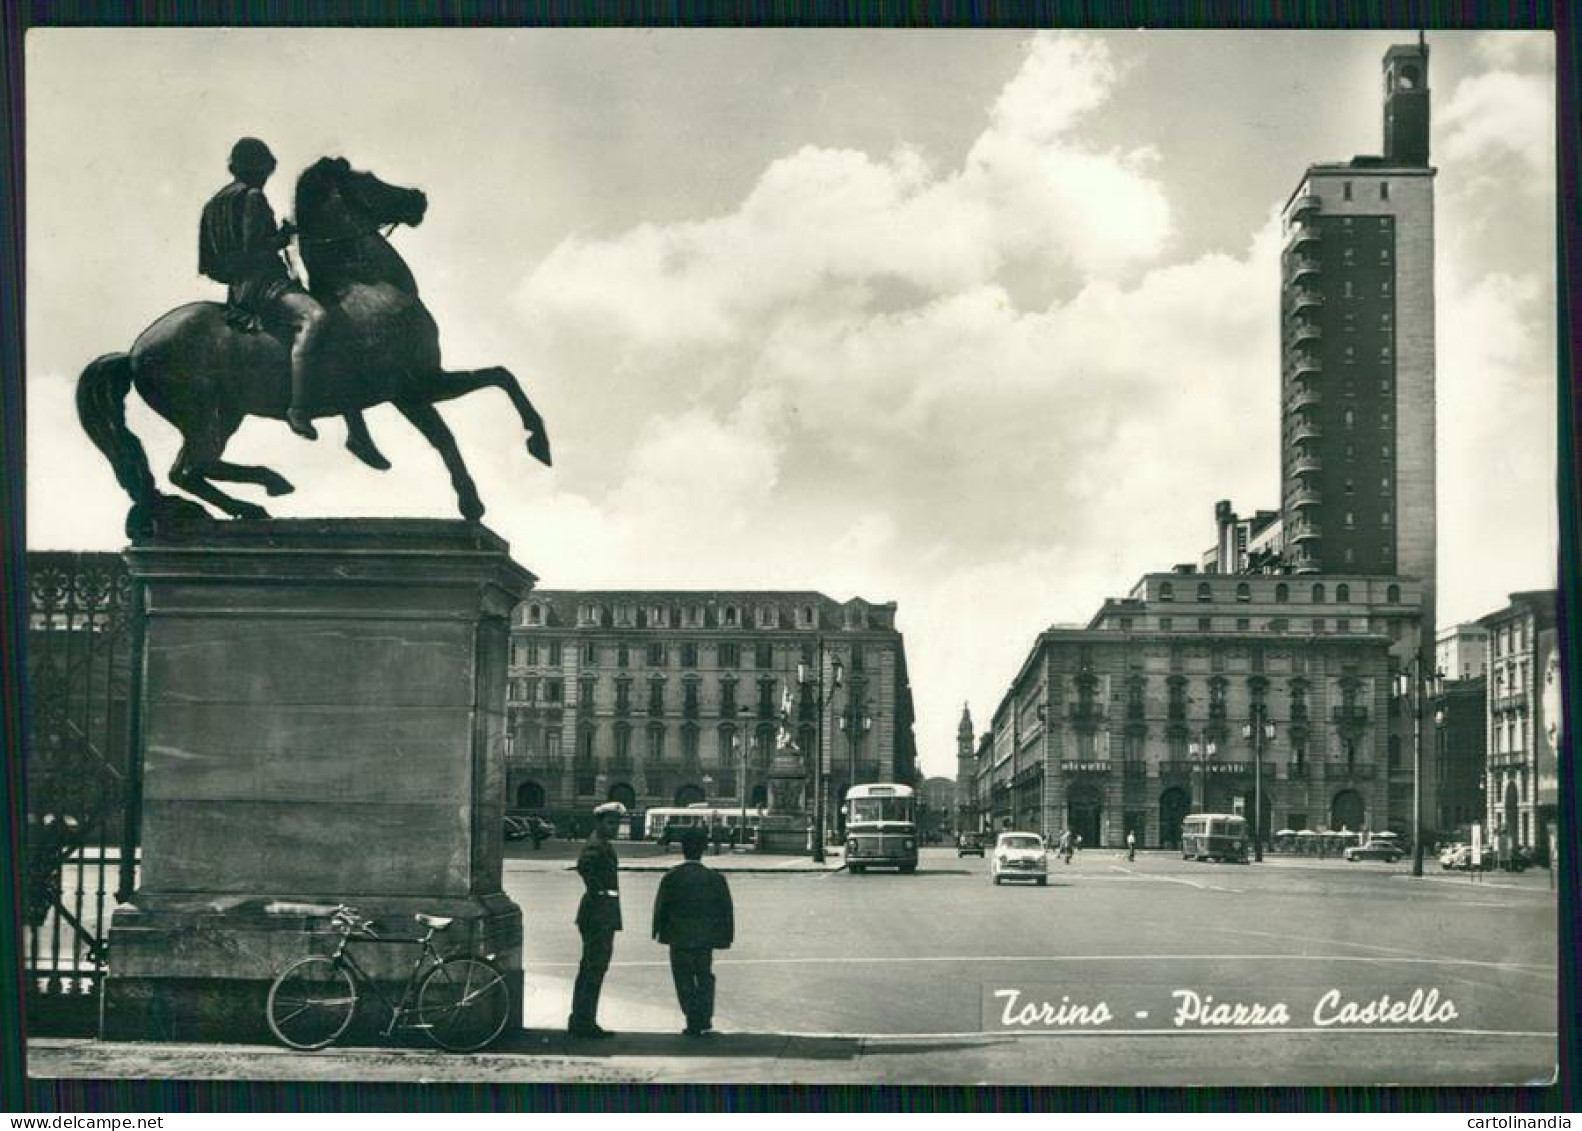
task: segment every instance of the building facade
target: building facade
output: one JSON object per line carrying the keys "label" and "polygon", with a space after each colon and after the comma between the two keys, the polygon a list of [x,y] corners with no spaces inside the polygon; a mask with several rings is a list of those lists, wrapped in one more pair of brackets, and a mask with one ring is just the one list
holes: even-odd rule
{"label": "building facade", "polygon": [[1443,679],[1434,706],[1434,753],[1439,791],[1437,798],[1436,827],[1443,839],[1465,842],[1470,839],[1470,824],[1486,820],[1487,726],[1487,676],[1480,673],[1472,678]]}
{"label": "building facade", "polygon": [[1439,632],[1436,644],[1436,671],[1444,680],[1469,680],[1487,675],[1489,634],[1486,628],[1476,623],[1465,623],[1443,629]]}
{"label": "building facade", "polygon": [[1176,847],[1182,818],[1194,810],[1254,814],[1262,800],[1262,829],[1411,830],[1411,760],[1401,740],[1405,712],[1393,689],[1401,658],[1418,648],[1420,593],[1413,581],[1392,577],[1260,575],[1228,576],[1178,572],[1146,575],[1127,598],[1108,601],[1087,627],[1046,629],[1034,645],[995,712],[991,733],[980,740],[976,771],[987,829],[1019,828],[1054,835],[1069,827],[1090,844],[1120,847],[1131,830],[1147,846]]}
{"label": "building facade", "polygon": [[957,828],[956,783],[952,778],[940,776],[926,778],[918,788],[917,805],[918,833],[923,843],[935,843],[953,836]]}
{"label": "building facade", "polygon": [[619,800],[632,809],[701,803],[760,806],[766,802],[768,767],[778,742],[788,739],[802,756],[811,789],[815,757],[822,751],[828,814],[837,814],[845,787],[853,781],[916,782],[912,700],[902,634],[895,627],[896,606],[855,599],[841,603],[814,592],[694,591],[543,591],[535,591],[514,613],[507,694],[507,808],[575,817],[606,800]]}
{"label": "building facade", "polygon": [[1488,631],[1487,724],[1487,765],[1485,826],[1501,851],[1518,846],[1546,852],[1550,825],[1557,819],[1558,795],[1557,753],[1562,747],[1562,694],[1555,589],[1514,593],[1506,607],[1478,621]]}

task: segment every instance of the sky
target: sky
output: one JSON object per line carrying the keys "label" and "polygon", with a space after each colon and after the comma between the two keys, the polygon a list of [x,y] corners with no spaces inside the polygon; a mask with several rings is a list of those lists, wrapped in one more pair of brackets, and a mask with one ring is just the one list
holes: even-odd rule
{"label": "sky", "polygon": [[[324,154],[428,193],[428,218],[394,236],[438,322],[447,367],[508,366],[549,423],[555,467],[536,464],[502,395],[488,390],[443,406],[497,531],[544,588],[815,589],[839,600],[896,601],[911,674],[920,762],[928,774],[954,774],[955,730],[965,702],[982,730],[1041,629],[1083,621],[1145,573],[1196,560],[1213,541],[1216,500],[1250,511],[1278,507],[1278,211],[1309,165],[1381,151],[1381,57],[1399,32],[1226,32],[34,29],[27,34],[28,546],[40,549],[119,549],[127,500],[73,415],[74,381],[91,358],[124,348],[165,309],[221,291],[196,275],[196,221],[239,135],[264,137],[280,161],[268,194],[285,216],[296,173]],[[1430,34],[1437,237],[1440,624],[1498,609],[1511,591],[1556,584],[1554,43],[1547,33]],[[337,421],[310,445],[271,420],[245,424],[225,458],[274,467],[299,489],[266,503],[275,517],[458,515],[439,457],[387,406],[367,417],[394,469],[377,474],[345,453]],[[177,433],[133,397],[127,414],[161,480],[176,455]]]}

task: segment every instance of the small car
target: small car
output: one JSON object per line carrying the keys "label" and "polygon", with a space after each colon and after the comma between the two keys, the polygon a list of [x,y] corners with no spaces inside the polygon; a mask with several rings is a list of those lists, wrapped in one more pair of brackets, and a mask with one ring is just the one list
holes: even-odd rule
{"label": "small car", "polygon": [[1396,863],[1404,854],[1399,846],[1389,841],[1376,841],[1359,846],[1348,847],[1344,852],[1344,860],[1351,862],[1366,860],[1381,860],[1387,863]]}
{"label": "small car", "polygon": [[957,839],[957,846],[958,858],[970,855],[975,855],[981,858],[986,854],[982,835],[974,833],[961,833]]}
{"label": "small car", "polygon": [[996,841],[990,867],[993,883],[998,886],[1005,879],[1031,879],[1041,886],[1046,886],[1048,881],[1048,853],[1046,843],[1040,835],[1028,832],[1006,832],[999,835]]}

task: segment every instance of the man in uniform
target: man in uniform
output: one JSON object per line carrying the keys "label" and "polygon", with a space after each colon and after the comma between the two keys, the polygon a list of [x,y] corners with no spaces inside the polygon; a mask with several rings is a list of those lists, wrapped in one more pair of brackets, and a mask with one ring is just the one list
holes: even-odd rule
{"label": "man in uniform", "polygon": [[234,144],[228,165],[234,180],[213,196],[204,208],[200,225],[199,272],[228,286],[228,304],[244,326],[254,328],[263,320],[278,319],[291,329],[291,398],[286,420],[292,432],[307,439],[318,439],[307,409],[310,367],[316,362],[315,350],[326,316],[323,308],[290,274],[281,253],[296,231],[290,222],[278,226],[262,187],[277,166],[274,156],[262,141],[245,136]]}
{"label": "man in uniform", "polygon": [[574,987],[568,1033],[572,1037],[595,1039],[613,1037],[613,1033],[600,1027],[595,1020],[603,979],[612,958],[614,935],[622,927],[618,885],[618,860],[613,845],[626,811],[622,803],[610,801],[594,809],[594,828],[577,859],[577,870],[586,886],[575,920],[582,938],[583,951]]}
{"label": "man in uniform", "polygon": [[712,950],[729,948],[734,938],[733,904],[725,877],[700,862],[709,836],[702,828],[690,828],[683,834],[682,845],[685,861],[665,874],[659,885],[653,913],[653,937],[670,948],[671,966],[678,999],[686,1020],[685,1037],[702,1037],[712,1034],[715,985],[712,967]]}

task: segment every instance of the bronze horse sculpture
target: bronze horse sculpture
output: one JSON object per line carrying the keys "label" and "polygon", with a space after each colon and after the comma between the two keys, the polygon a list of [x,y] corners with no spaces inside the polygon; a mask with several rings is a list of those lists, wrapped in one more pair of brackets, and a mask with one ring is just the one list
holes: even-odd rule
{"label": "bronze horse sculpture", "polygon": [[[327,312],[313,416],[345,415],[353,435],[348,445],[374,467],[383,465],[363,428],[360,410],[389,401],[437,449],[450,475],[462,517],[476,521],[485,511],[453,436],[434,405],[481,389],[496,388],[508,395],[528,434],[527,451],[547,466],[552,462],[545,424],[512,373],[500,366],[457,372],[442,369],[437,326],[420,299],[414,276],[384,235],[397,224],[418,225],[428,204],[422,191],[388,185],[370,173],[354,171],[344,159],[323,158],[304,171],[296,185],[295,214],[300,253],[311,280],[311,292]],[[196,301],[165,314],[138,337],[129,352],[107,354],[90,363],[78,380],[78,418],[134,502],[126,524],[131,538],[176,531],[211,521],[203,507],[157,490],[143,446],[125,423],[125,400],[131,389],[182,433],[183,443],[169,476],[174,485],[237,519],[268,518],[265,508],[225,494],[214,481],[260,485],[271,496],[292,492],[293,485],[268,467],[231,464],[222,459],[226,444],[248,415],[284,419],[291,392],[288,343],[274,332],[244,332],[227,325],[225,304]]]}

